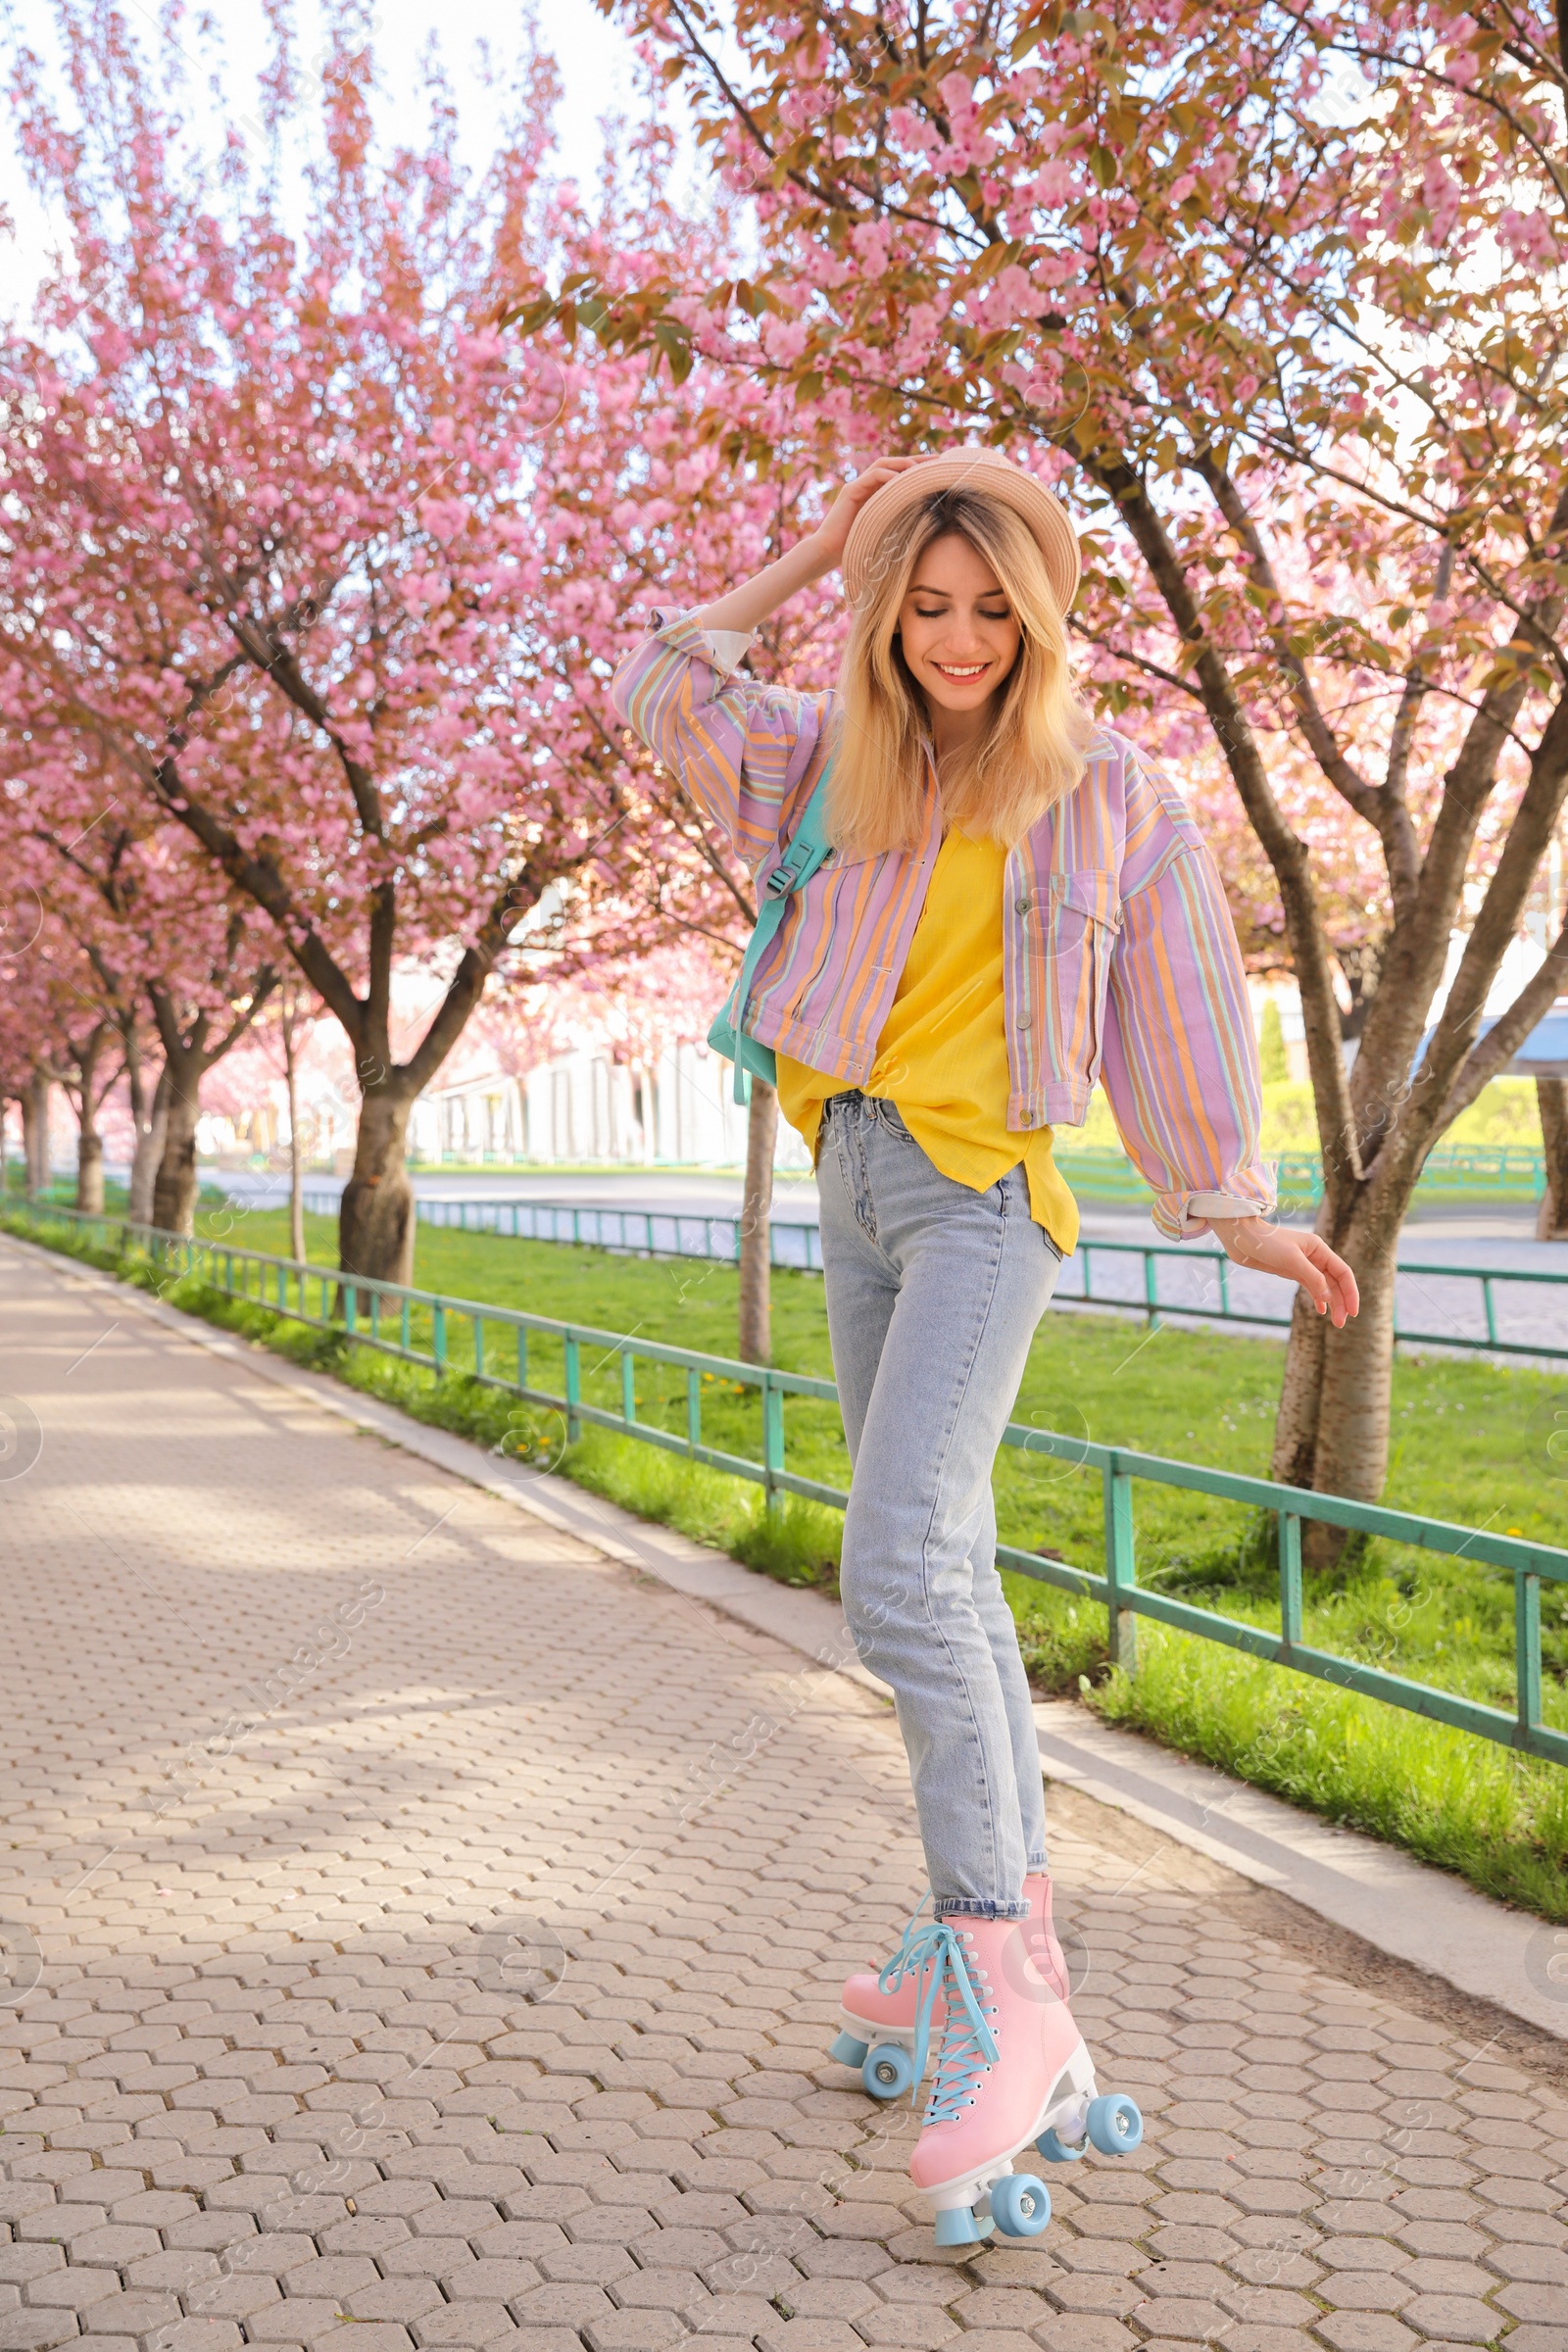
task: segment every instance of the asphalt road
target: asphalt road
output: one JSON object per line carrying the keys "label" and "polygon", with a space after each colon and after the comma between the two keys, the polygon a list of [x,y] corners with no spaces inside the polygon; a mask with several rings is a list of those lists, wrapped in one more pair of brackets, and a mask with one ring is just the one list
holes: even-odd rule
{"label": "asphalt road", "polygon": [[[635,1170],[598,1174],[459,1175],[428,1171],[414,1174],[415,1192],[427,1200],[469,1201],[525,1200],[659,1211],[689,1217],[736,1215],[741,1204],[740,1177],[692,1171]],[[1399,1256],[1405,1266],[1568,1275],[1568,1243],[1541,1244],[1533,1238],[1534,1210],[1523,1206],[1458,1210],[1438,1208],[1420,1211],[1407,1222]],[[1465,1276],[1410,1270],[1399,1279],[1397,1306],[1400,1330],[1437,1343],[1484,1339],[1486,1328],[1482,1284]],[[1560,1289],[1503,1280],[1493,1286],[1497,1338],[1568,1354],[1568,1279]],[[1143,1258],[1081,1249],[1065,1269],[1056,1295],[1063,1301],[1082,1296],[1086,1262],[1095,1299],[1141,1308],[1145,1300]],[[1184,1251],[1157,1260],[1160,1303],[1192,1310],[1218,1303],[1214,1260]],[[1090,1202],[1083,1207],[1083,1239],[1142,1244],[1158,1241],[1146,1211],[1132,1205]],[[815,1226],[819,1212],[814,1179],[792,1173],[778,1177],[773,1212],[776,1225]],[[1227,1270],[1232,1308],[1272,1316],[1286,1312],[1280,1286],[1272,1279]],[[218,1176],[235,1198],[263,1205],[287,1200],[286,1177],[238,1170]],[[313,1202],[337,1198],[343,1179],[319,1175],[306,1180]],[[689,1235],[682,1246],[700,1250],[701,1239]]]}

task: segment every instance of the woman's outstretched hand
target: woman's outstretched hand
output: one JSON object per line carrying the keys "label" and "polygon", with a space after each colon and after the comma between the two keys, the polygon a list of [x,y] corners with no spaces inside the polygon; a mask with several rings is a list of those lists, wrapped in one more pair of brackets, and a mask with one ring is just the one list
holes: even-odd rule
{"label": "woman's outstretched hand", "polygon": [[1232,1261],[1298,1284],[1319,1313],[1328,1312],[1336,1329],[1358,1312],[1359,1298],[1355,1277],[1349,1266],[1317,1235],[1279,1227],[1258,1216],[1237,1219],[1210,1219],[1211,1226]]}
{"label": "woman's outstretched hand", "polygon": [[914,457],[891,456],[877,460],[839,492],[811,540],[823,562],[824,570],[839,564],[852,526],[860,510],[880,487],[921,462]]}

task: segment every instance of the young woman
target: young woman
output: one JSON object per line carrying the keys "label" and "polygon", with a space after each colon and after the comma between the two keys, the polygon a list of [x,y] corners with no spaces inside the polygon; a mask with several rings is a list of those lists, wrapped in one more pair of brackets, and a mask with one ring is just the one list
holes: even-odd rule
{"label": "young woman", "polygon": [[[1097,2096],[1051,1921],[1041,1766],[1016,1632],[998,1578],[991,1472],[1036,1330],[1078,1231],[1077,1206],[1053,1163],[1052,1127],[1082,1122],[1099,1080],[1167,1237],[1216,1233],[1232,1259],[1298,1284],[1338,1326],[1358,1307],[1352,1273],[1318,1237],[1275,1226],[1272,1178],[1258,1157],[1259,1073],[1238,947],[1213,858],[1176,791],[1126,738],[1093,724],[1072,692],[1065,620],[1079,578],[1077,542],[1061,507],[1031,477],[989,450],[882,461],[841,492],[820,528],[744,586],[695,613],[664,617],[619,668],[615,706],[766,885],[823,775],[829,858],[790,900],[736,1022],[776,1054],[780,1104],[816,1158],[830,1340],[854,1471],[843,1544],[842,1598],[861,1658],[893,1688],[932,1886],[932,1915],[878,1976],[851,1978],[836,2056],[865,2064],[867,2086],[884,2095],[919,2077],[931,2027],[941,2032],[933,2086],[910,2171],[936,2210],[939,2240],[963,2243],[991,2225],[1031,2235],[1050,2212],[1043,2188],[1007,2169],[1030,2140],[1051,2157],[1136,2143],[1136,2108]],[[837,693],[799,693],[759,684],[739,670],[751,633],[793,593],[840,565],[854,616]]]}

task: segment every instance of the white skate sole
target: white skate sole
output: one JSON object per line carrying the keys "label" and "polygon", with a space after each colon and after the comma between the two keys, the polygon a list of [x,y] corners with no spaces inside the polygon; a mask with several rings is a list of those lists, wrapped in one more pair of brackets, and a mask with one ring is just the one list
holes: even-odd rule
{"label": "white skate sole", "polygon": [[[894,2027],[860,2016],[845,2006],[840,2011],[840,2033],[828,2051],[831,2058],[859,2070],[866,2092],[883,2104],[913,2091],[923,2078],[915,2073],[917,2038],[915,2027]],[[940,2046],[945,2010],[933,2018],[927,2052],[927,2072]]]}
{"label": "white skate sole", "polygon": [[[858,2016],[846,2007],[841,2009],[840,2018],[841,2031],[863,2043],[869,2049],[891,2044],[912,2058],[915,2052],[917,2035],[914,2027],[895,2027]],[[940,2016],[933,2019],[929,2039],[928,2064],[940,2046],[942,2024]]]}
{"label": "white skate sole", "polygon": [[[1057,2075],[1034,2124],[1015,2142],[975,2169],[945,2181],[924,2185],[919,2192],[925,2197],[934,2216],[973,2208],[989,2196],[993,2183],[1010,2172],[1013,2158],[1052,2129],[1065,2144],[1084,2137],[1089,2105],[1098,2096],[1094,2064],[1081,2038]],[[995,2225],[989,2211],[978,2223],[983,2231]]]}
{"label": "white skate sole", "polygon": [[[870,2046],[891,2042],[912,2055],[916,2039],[914,2027],[895,2027],[858,2016],[847,2007],[842,2007],[840,2015],[841,2029]],[[940,2033],[934,2027],[931,2036],[933,2042],[940,2040]]]}

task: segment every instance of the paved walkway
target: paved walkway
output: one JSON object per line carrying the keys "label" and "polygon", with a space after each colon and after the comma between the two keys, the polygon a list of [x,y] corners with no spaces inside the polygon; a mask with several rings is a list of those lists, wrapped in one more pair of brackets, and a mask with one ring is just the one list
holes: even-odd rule
{"label": "paved walkway", "polygon": [[92,2337],[94,2352],[229,2352],[232,2346],[530,2346],[549,2352],[1099,2352],[1213,2340],[1232,2352],[1400,2352],[1422,2340],[1568,2348],[1568,2093],[1545,2046],[1506,2065],[1418,1989],[1361,1989],[1255,1932],[1214,1866],[1077,1798],[1057,1802],[1055,1851],[1089,2035],[1151,2120],[1138,2156],[1055,2170],[1054,2224],[1033,2247],[938,2256],[905,2175],[910,2114],[882,2115],[823,2055],[842,1971],[887,1944],[920,1885],[903,1760],[886,1711],[874,1698],[253,1376],[0,1243],[0,1341],[10,1400],[0,1446],[4,1720],[16,1750],[3,1914],[13,2000],[0,2039],[0,2352]]}

